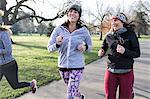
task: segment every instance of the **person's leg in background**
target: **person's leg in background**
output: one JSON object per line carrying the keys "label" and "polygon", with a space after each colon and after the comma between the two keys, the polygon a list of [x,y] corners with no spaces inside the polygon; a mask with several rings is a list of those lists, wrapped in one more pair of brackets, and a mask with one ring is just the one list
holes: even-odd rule
{"label": "person's leg in background", "polygon": [[120,79],[119,84],[120,84],[119,89],[119,99],[133,99],[133,89],[134,79],[134,75],[133,70],[129,72],[130,73],[122,74],[120,75]]}
{"label": "person's leg in background", "polygon": [[30,86],[30,83],[26,82],[19,82],[18,79],[18,66],[16,62],[16,61],[11,62],[13,63],[6,65],[8,66],[5,66],[3,70],[4,70],[4,75],[9,83],[13,89],[16,89]]}
{"label": "person's leg in background", "polygon": [[116,95],[118,84],[118,79],[117,74],[114,74],[110,72],[107,70],[106,69],[104,80],[105,87],[105,91],[106,99],[116,99]]}
{"label": "person's leg in background", "polygon": [[35,93],[36,89],[37,89],[36,80],[32,80],[32,82],[19,82],[18,79],[18,66],[16,62],[17,61],[12,61],[11,63],[6,65],[6,66],[3,67],[3,71],[4,75],[6,78],[11,87],[14,89],[22,88],[27,87],[31,87],[32,91],[32,93]]}

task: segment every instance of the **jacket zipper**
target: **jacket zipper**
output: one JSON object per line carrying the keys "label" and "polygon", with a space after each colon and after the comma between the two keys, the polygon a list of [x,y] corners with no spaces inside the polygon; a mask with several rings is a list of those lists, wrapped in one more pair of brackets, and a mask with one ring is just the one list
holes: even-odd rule
{"label": "jacket zipper", "polygon": [[[3,53],[2,55],[4,60],[4,64],[6,60],[5,61],[5,57]],[[3,48],[4,50],[4,46],[2,42]]]}
{"label": "jacket zipper", "polygon": [[71,34],[69,34],[69,39],[67,52],[67,68],[69,68],[69,55],[71,44]]}

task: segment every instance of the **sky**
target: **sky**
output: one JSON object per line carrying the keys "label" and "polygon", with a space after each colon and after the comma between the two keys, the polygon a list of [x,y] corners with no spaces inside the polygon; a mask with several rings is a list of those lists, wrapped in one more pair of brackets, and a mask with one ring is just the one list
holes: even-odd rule
{"label": "sky", "polygon": [[[58,11],[58,8],[62,7],[63,3],[67,1],[68,0],[44,0],[44,3],[43,0],[35,0],[37,3],[27,1],[29,2],[25,3],[37,11],[35,12],[38,12],[38,14],[43,16],[47,18],[51,18],[55,16],[57,11]],[[132,4],[134,3],[132,2],[138,1],[140,0],[99,0],[99,1],[103,2],[104,6],[104,7],[108,7],[107,6],[115,8],[115,7],[120,6],[121,9],[126,9]],[[81,1],[82,9],[85,10],[90,10],[90,12],[95,12],[96,10],[96,0],[79,0],[77,1]],[[8,7],[9,8],[11,6],[15,4],[15,0],[7,0],[8,4],[7,8]],[[87,19],[85,15],[84,17],[86,19]],[[59,18],[58,21],[59,22],[60,22]],[[57,23],[57,20],[56,21]]]}
{"label": "sky", "polygon": [[[44,0],[46,2],[43,3],[42,1],[44,1],[42,0],[39,0],[39,3],[38,0],[35,0],[37,3],[31,2],[26,3],[31,6],[38,11],[40,12],[38,13],[45,15],[43,16],[48,16],[48,17],[54,14],[49,13],[51,12],[53,13],[56,12],[52,10],[56,10],[52,7],[56,7],[60,8],[58,7],[62,6],[63,2],[68,1],[66,0]],[[104,6],[108,6],[108,5],[112,7],[114,7],[120,4],[125,4],[123,5],[122,6],[122,7],[130,4],[135,1],[139,1],[137,0],[98,0],[104,2]],[[96,0],[78,0],[76,1],[81,1],[82,7],[84,10],[88,10],[86,9],[93,11],[95,11],[96,7]],[[10,7],[10,6],[15,4],[15,0],[7,0],[8,2],[8,7]],[[31,1],[33,0],[28,0]],[[124,2],[126,3],[123,3]]]}

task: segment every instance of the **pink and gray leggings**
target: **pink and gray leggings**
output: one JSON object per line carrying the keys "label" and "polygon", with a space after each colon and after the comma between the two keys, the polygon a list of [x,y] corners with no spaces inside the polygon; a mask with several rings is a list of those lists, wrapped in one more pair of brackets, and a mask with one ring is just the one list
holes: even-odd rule
{"label": "pink and gray leggings", "polygon": [[61,76],[67,86],[67,99],[75,99],[75,97],[80,97],[81,95],[79,91],[80,80],[81,80],[83,74],[83,70],[67,70],[63,71],[60,71]]}

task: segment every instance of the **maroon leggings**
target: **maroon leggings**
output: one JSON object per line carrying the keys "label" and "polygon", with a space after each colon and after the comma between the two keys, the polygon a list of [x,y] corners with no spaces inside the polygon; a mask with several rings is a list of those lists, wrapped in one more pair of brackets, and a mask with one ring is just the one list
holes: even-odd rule
{"label": "maroon leggings", "polygon": [[117,86],[118,87],[119,85],[119,99],[133,99],[133,90],[134,78],[134,74],[132,69],[129,73],[121,74],[114,74],[107,70],[106,69],[104,81],[105,81],[105,91],[106,99],[116,99]]}

